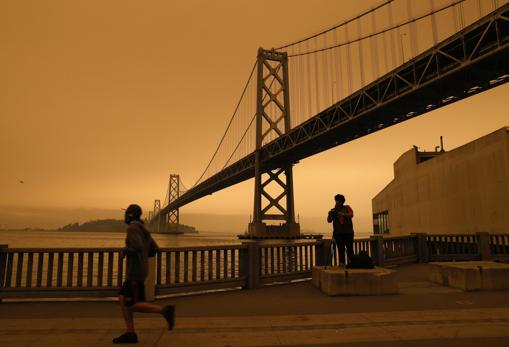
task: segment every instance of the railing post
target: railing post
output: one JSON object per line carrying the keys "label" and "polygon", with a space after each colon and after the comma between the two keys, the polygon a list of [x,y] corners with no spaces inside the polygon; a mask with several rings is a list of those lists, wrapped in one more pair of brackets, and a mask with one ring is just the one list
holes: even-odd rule
{"label": "railing post", "polygon": [[[249,278],[248,271],[248,266],[249,260],[248,247],[239,249],[239,277],[244,277],[246,278],[245,283],[246,284],[242,286],[243,290],[248,288],[248,276]],[[243,245],[245,245],[244,242]]]}
{"label": "railing post", "polygon": [[481,260],[487,260],[491,259],[490,237],[488,232],[477,232],[476,235],[478,250],[480,257]]}
{"label": "railing post", "polygon": [[377,266],[381,267],[384,265],[384,261],[385,257],[383,243],[383,236],[381,235],[372,235],[374,236],[370,236],[370,241],[372,253],[372,257],[374,262]]}
{"label": "railing post", "polygon": [[156,260],[155,262],[156,257],[152,257],[148,257],[148,274],[145,280],[145,298],[147,302],[151,302],[155,300],[155,287],[156,275],[155,277],[156,271]]}
{"label": "railing post", "polygon": [[415,247],[417,254],[417,259],[419,263],[425,263],[429,262],[429,256],[427,242],[427,234],[425,233],[412,233],[411,235],[414,237]]}
{"label": "railing post", "polygon": [[[7,263],[7,255],[6,251],[8,247],[8,245],[4,244],[0,244],[0,293],[5,284],[5,278]],[[2,297],[0,295],[0,302],[2,301]]]}
{"label": "railing post", "polygon": [[316,266],[331,266],[332,264],[331,253],[331,240],[329,239],[322,239],[316,243],[315,262]]}
{"label": "railing post", "polygon": [[239,270],[241,276],[246,276],[246,285],[242,288],[249,289],[254,289],[259,286],[260,272],[261,271],[260,264],[260,250],[259,245],[253,242],[246,242],[242,244],[247,247],[240,249]]}

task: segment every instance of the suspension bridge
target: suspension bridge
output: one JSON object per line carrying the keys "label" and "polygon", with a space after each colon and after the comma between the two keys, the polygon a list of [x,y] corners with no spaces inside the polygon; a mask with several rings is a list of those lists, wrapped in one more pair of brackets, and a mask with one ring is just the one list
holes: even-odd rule
{"label": "suspension bridge", "polygon": [[205,196],[254,177],[254,200],[253,217],[247,232],[252,237],[297,237],[301,234],[295,219],[292,167],[302,159],[378,131],[503,84],[509,81],[509,0],[386,0],[377,6],[339,24],[305,38],[270,49],[260,48],[229,122],[210,160],[194,185],[188,188],[183,185],[179,175],[171,174],[163,205],[157,199],[148,221],[153,230],[179,229],[179,208]]}

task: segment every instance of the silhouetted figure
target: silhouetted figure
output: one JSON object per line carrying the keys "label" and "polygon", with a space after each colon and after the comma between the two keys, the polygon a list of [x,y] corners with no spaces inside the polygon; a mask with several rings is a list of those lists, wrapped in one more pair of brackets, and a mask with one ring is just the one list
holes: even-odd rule
{"label": "silhouetted figure", "polygon": [[333,237],[337,245],[339,254],[339,259],[341,264],[345,265],[345,246],[349,260],[354,255],[353,246],[354,233],[352,220],[353,216],[353,211],[351,207],[347,205],[344,205],[345,201],[345,196],[338,194],[334,197],[335,201],[335,207],[328,212],[327,223],[333,223]]}
{"label": "silhouetted figure", "polygon": [[162,314],[168,324],[168,329],[172,331],[175,320],[175,307],[171,305],[163,307],[149,303],[145,301],[145,292],[144,281],[148,274],[148,257],[152,257],[157,253],[158,247],[141,220],[142,211],[140,206],[132,204],[126,209],[124,220],[127,225],[126,247],[123,251],[123,256],[127,256],[127,261],[126,280],[123,284],[119,294],[119,301],[126,326],[126,332],[118,337],[113,339],[113,343],[137,343],[138,339],[134,329],[133,312],[157,313]]}

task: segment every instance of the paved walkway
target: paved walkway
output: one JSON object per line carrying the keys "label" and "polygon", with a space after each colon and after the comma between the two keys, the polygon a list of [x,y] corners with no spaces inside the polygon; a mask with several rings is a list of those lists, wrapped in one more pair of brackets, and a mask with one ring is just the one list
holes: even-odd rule
{"label": "paved walkway", "polygon": [[[428,265],[410,265],[398,269],[401,293],[397,295],[372,297],[328,297],[311,287],[310,282],[269,287],[251,291],[245,290],[170,298],[158,302],[162,304],[171,302],[177,305],[177,325],[173,332],[166,331],[163,318],[153,315],[136,314],[135,320],[140,346],[363,346],[477,346],[509,346],[509,291],[487,292],[465,292],[432,284],[426,281]],[[111,339],[122,331],[123,325],[116,303],[111,302],[63,302],[43,303],[9,302],[0,303],[0,346],[111,346]]]}

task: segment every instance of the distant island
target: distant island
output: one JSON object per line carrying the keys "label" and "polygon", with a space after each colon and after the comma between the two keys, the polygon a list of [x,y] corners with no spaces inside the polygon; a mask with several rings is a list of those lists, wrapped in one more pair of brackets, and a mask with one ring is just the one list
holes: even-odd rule
{"label": "distant island", "polygon": [[[99,232],[124,232],[126,229],[126,225],[123,220],[109,219],[104,219],[100,220],[94,220],[85,222],[81,224],[75,223],[68,224],[56,230],[63,231],[83,231],[90,232],[88,231]],[[187,225],[179,224],[177,233],[198,233],[195,228]]]}

